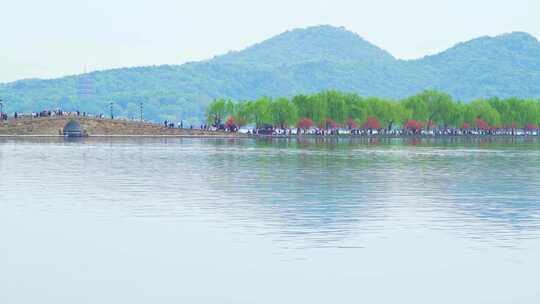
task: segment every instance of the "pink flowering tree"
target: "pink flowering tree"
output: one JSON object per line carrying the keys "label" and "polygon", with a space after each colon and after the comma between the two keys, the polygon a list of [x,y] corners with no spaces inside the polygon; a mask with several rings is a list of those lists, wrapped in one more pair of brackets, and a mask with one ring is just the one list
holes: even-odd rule
{"label": "pink flowering tree", "polygon": [[404,126],[405,129],[410,131],[414,133],[419,133],[422,129],[422,124],[416,120],[408,120]]}
{"label": "pink flowering tree", "polygon": [[376,130],[377,130],[381,128],[381,125],[379,121],[376,117],[371,117],[368,117],[363,127],[365,128],[363,129]]}

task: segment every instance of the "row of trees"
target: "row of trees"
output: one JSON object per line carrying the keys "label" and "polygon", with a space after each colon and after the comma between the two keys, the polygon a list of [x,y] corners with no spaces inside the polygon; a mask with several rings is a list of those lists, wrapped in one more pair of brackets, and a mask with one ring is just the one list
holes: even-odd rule
{"label": "row of trees", "polygon": [[428,91],[397,101],[373,97],[365,98],[357,95],[335,91],[327,91],[310,95],[298,95],[291,98],[276,98],[262,97],[256,100],[236,102],[220,99],[211,103],[206,112],[208,123],[216,125],[234,125],[239,127],[253,123],[259,128],[265,125],[271,125],[277,128],[297,127],[304,129],[315,127],[323,129],[330,129],[338,127],[376,129],[406,128],[410,129],[451,128],[476,128],[480,129],[499,128],[516,129],[537,128],[540,121],[540,100],[527,100],[515,98],[503,99],[496,98],[475,100],[469,103],[456,102],[449,94],[437,91]]}

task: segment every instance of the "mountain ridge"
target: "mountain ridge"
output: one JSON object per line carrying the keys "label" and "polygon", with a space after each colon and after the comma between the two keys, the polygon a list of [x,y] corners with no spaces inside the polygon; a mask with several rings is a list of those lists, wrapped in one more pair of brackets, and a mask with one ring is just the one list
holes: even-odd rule
{"label": "mountain ridge", "polygon": [[418,58],[408,59],[403,59],[395,57],[389,52],[380,48],[366,40],[356,33],[349,31],[344,27],[338,27],[330,25],[319,25],[303,28],[298,28],[281,33],[261,42],[256,43],[243,49],[230,51],[224,54],[217,55],[209,59],[198,61],[193,61],[180,64],[167,64],[129,67],[121,67],[94,71],[86,73],[66,75],[57,77],[47,78],[41,78],[37,77],[31,78],[25,78],[13,81],[5,82],[0,82],[0,86],[14,83],[22,81],[44,81],[55,80],[70,77],[76,77],[90,74],[114,71],[122,70],[151,68],[172,67],[181,67],[187,65],[193,65],[210,63],[231,64],[231,62],[225,61],[219,61],[224,57],[231,56],[235,56],[240,53],[247,51],[253,48],[264,44],[264,43],[287,34],[291,34],[297,32],[308,31],[312,31],[316,29],[326,29],[339,30],[351,34],[372,46],[388,54],[389,57],[397,61],[412,62],[421,61],[428,58],[437,57],[464,46],[485,40],[505,40],[509,38],[521,37],[533,42],[540,44],[539,40],[534,36],[526,32],[521,31],[517,31],[499,34],[494,36],[485,35],[462,42],[455,43],[454,45],[442,51],[432,54],[423,56]]}
{"label": "mountain ridge", "polygon": [[[67,77],[76,77],[88,74],[130,69],[152,68],[169,67],[180,67],[186,65],[193,65],[205,63],[213,63],[225,56],[234,55],[241,53],[268,41],[286,34],[307,30],[309,31],[320,28],[330,28],[336,30],[342,30],[355,36],[386,53],[392,58],[398,61],[411,62],[420,61],[427,58],[436,57],[463,45],[467,45],[480,40],[498,40],[508,38],[520,37],[540,44],[540,42],[538,38],[531,34],[523,31],[515,31],[498,34],[493,36],[485,35],[467,40],[462,42],[458,42],[444,50],[431,54],[426,55],[416,58],[408,59],[404,59],[396,57],[390,52],[378,47],[365,39],[357,33],[347,30],[344,26],[339,27],[330,25],[317,25],[303,28],[298,28],[289,30],[257,43],[239,50],[231,50],[226,53],[216,55],[211,58],[198,61],[191,61],[180,64],[166,64],[128,67],[120,67],[95,71],[79,74],[71,74],[57,77],[45,78],[36,77],[30,78],[24,78],[12,81],[4,82],[0,82],[0,86],[22,81],[29,81],[44,80],[42,81],[61,79]],[[219,62],[222,63],[231,63],[229,62]]]}
{"label": "mountain ridge", "polygon": [[260,60],[253,62],[253,57],[261,57],[268,60],[276,57],[275,52],[282,56],[288,56],[285,61],[280,61],[279,64],[273,63],[261,63],[273,66],[288,65],[290,60],[298,62],[318,61],[322,58],[329,60],[334,60],[363,61],[367,56],[371,60],[395,60],[395,58],[388,52],[372,44],[357,34],[347,30],[343,27],[336,27],[325,25],[291,30],[250,46],[240,51],[234,52],[230,52],[224,55],[213,57],[212,61],[220,63],[261,64]]}

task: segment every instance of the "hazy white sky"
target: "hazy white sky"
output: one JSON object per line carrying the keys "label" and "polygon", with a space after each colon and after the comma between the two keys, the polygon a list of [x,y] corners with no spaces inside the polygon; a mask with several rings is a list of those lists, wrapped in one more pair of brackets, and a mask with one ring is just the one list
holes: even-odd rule
{"label": "hazy white sky", "polygon": [[540,0],[295,0],[256,1],[252,0],[139,0],[0,0],[0,82],[36,77],[45,78],[82,73],[86,65],[89,71],[128,66],[174,64],[204,59],[232,50],[238,50],[292,28],[323,24],[344,26],[400,58],[414,58],[441,51],[458,42],[484,35],[493,35],[514,31],[526,31],[540,38]]}

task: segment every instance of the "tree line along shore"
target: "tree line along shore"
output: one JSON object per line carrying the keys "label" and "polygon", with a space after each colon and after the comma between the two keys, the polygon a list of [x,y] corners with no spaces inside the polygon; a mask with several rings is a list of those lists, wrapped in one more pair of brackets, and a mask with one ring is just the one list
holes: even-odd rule
{"label": "tree line along shore", "polygon": [[234,132],[248,128],[250,133],[277,134],[289,135],[296,134],[307,134],[328,135],[345,133],[353,134],[436,135],[540,135],[540,100],[513,98],[502,99],[498,98],[479,99],[466,103],[454,100],[450,95],[440,91],[426,90],[416,95],[400,100],[391,100],[374,97],[362,97],[356,94],[333,91],[329,91],[308,95],[297,95],[291,98],[282,97],[278,98],[262,97],[255,100],[237,101],[217,99],[208,106],[206,113],[207,123],[218,129],[222,129]]}

